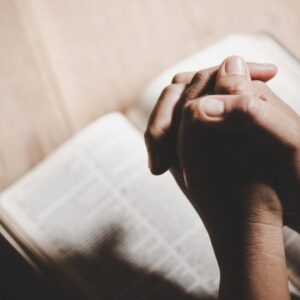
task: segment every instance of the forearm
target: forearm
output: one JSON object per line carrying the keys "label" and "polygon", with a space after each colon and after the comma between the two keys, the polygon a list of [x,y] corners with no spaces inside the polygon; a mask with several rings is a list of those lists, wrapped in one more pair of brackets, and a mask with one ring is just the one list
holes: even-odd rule
{"label": "forearm", "polygon": [[[272,189],[265,185],[256,184],[244,189],[245,193],[240,193],[235,202],[238,206],[240,204],[245,208],[227,212],[230,214],[208,225],[207,226],[219,265],[221,276],[219,295],[220,300],[234,299],[245,300],[283,300],[290,299],[288,288],[288,281],[285,257],[283,237],[283,228],[282,211],[279,199]],[[226,203],[230,199],[221,199]]]}
{"label": "forearm", "polygon": [[245,240],[243,244],[234,242],[231,243],[230,251],[222,252],[220,248],[216,250],[217,257],[219,262],[221,277],[219,296],[219,300],[239,299],[256,300],[260,299],[267,300],[281,300],[290,299],[288,288],[288,284],[285,259],[283,244],[282,229],[268,225],[252,224],[246,237],[239,237]]}

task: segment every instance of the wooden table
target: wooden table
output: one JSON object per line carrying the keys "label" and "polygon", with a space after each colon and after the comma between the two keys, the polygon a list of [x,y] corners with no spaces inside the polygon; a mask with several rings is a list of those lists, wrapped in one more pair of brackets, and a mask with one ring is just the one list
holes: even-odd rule
{"label": "wooden table", "polygon": [[271,33],[291,50],[296,56],[300,57],[300,0],[209,0],[131,0],[125,1],[119,0],[0,0],[0,175],[0,190],[8,186],[67,139],[80,128],[101,115],[113,110],[124,110],[136,101],[142,89],[148,81],[165,68],[227,34],[235,32],[248,33],[263,31]]}
{"label": "wooden table", "polygon": [[[165,68],[229,33],[251,33],[264,31],[273,35],[300,59],[300,0],[294,0],[163,0],[97,0],[0,0],[0,191],[8,186],[56,148],[78,130],[99,116],[113,110],[125,110],[135,103],[142,89],[148,81]],[[9,265],[5,272],[11,272]]]}

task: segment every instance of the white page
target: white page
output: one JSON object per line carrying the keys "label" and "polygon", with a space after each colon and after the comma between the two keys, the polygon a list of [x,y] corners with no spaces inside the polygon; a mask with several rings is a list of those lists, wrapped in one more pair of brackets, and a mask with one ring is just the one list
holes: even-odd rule
{"label": "white page", "polygon": [[183,195],[169,174],[158,177],[152,176],[148,170],[145,147],[141,136],[121,114],[111,114],[94,123],[69,142],[22,180],[4,193],[1,199],[2,217],[14,221],[17,230],[22,231],[35,247],[42,249],[42,255],[64,270],[80,288],[88,294],[90,299],[131,299],[192,299],[216,295],[218,286],[219,274],[218,268],[206,230],[191,205]]}

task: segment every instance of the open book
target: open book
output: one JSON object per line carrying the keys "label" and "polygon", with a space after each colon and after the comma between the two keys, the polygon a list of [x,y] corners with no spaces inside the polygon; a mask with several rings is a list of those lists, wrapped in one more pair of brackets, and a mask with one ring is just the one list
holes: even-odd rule
{"label": "open book", "polygon": [[[2,193],[0,201],[0,218],[1,232],[13,245],[25,259],[63,294],[64,299],[184,299],[188,300],[215,299],[218,291],[219,271],[208,236],[203,224],[191,205],[176,185],[170,174],[157,177],[152,176],[147,167],[147,157],[141,133],[121,113],[112,113],[99,119],[80,132],[18,182]],[[205,63],[210,55],[220,62],[219,57],[223,58],[230,53],[244,55],[250,44],[257,60],[264,60],[269,52],[268,60],[279,65],[280,75],[276,91],[290,99],[289,104],[295,108],[300,109],[293,97],[299,94],[300,73],[295,61],[275,43],[270,41],[268,37],[245,37],[233,36],[198,54],[184,63],[179,65],[182,70],[199,69],[207,66],[198,63],[203,56]],[[291,280],[297,285],[300,263],[297,259],[298,233],[286,230],[286,246]],[[150,86],[143,97],[143,109],[149,113],[159,90],[173,74],[179,71],[177,67],[167,72]]]}

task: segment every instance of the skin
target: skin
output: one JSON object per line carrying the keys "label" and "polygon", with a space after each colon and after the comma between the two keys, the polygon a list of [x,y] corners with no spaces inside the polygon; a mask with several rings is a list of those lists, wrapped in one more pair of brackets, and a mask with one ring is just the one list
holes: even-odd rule
{"label": "skin", "polygon": [[145,139],[149,155],[149,166],[152,173],[158,175],[170,169],[180,187],[191,202],[202,219],[208,231],[219,264],[221,276],[219,299],[289,299],[283,241],[282,227],[284,223],[297,230],[300,228],[298,222],[300,211],[300,117],[270,90],[264,82],[276,75],[276,68],[272,65],[246,64],[240,57],[230,57],[217,67],[195,73],[186,73],[175,75],[172,84],[164,89],[150,117],[145,135]]}

